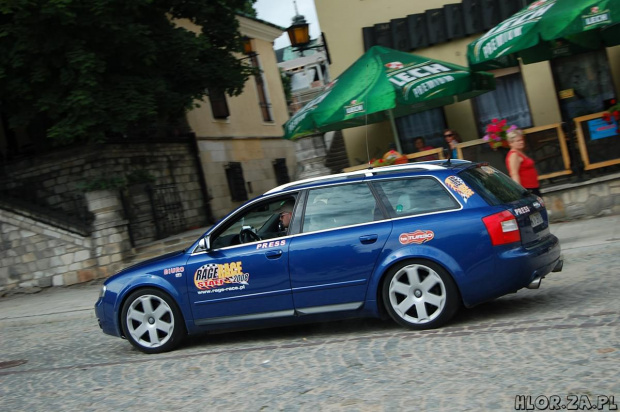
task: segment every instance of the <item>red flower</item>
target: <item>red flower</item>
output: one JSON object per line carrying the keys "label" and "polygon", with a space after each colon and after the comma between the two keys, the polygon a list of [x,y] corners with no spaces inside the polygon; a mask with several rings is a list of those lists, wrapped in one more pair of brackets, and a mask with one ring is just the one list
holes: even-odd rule
{"label": "red flower", "polygon": [[502,129],[501,127],[496,124],[491,124],[487,126],[487,132],[490,133],[497,133],[501,131]]}
{"label": "red flower", "polygon": [[606,113],[603,114],[602,118],[605,122],[610,123],[611,123],[611,118],[610,114],[606,112]]}

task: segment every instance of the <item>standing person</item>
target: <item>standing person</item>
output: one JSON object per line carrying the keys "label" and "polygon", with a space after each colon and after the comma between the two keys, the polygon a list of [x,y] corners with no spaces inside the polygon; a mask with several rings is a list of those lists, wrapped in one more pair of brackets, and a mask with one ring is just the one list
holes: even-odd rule
{"label": "standing person", "polygon": [[451,158],[457,158],[458,156],[457,150],[456,147],[457,144],[462,142],[462,141],[458,133],[452,129],[445,129],[444,132],[444,137],[448,147],[452,150],[452,153]]}
{"label": "standing person", "polygon": [[541,197],[540,186],[534,160],[524,154],[525,142],[523,135],[523,131],[519,128],[507,133],[507,139],[511,148],[506,157],[506,164],[509,174],[512,179],[537,196]]}

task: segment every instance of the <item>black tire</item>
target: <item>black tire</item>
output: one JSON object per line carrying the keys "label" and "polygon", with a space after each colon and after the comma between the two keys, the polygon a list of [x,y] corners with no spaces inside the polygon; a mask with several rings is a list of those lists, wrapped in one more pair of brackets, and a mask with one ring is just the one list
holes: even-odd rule
{"label": "black tire", "polygon": [[183,317],[175,301],[167,294],[159,289],[151,288],[145,288],[132,292],[124,303],[121,313],[121,323],[124,336],[131,344],[142,352],[152,354],[166,352],[176,348],[181,342],[186,334]]}
{"label": "black tire", "polygon": [[414,330],[432,329],[442,326],[452,318],[460,306],[460,295],[453,279],[442,267],[432,262],[420,260],[408,260],[398,264],[389,270],[382,282],[382,300],[387,311],[394,320],[401,325]]}

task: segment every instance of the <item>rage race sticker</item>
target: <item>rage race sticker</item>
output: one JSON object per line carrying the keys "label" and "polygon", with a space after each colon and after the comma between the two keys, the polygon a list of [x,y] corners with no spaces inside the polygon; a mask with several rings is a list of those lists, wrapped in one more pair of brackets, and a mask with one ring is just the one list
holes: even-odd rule
{"label": "rage race sticker", "polygon": [[434,238],[434,232],[430,230],[416,230],[415,232],[409,233],[404,233],[400,234],[399,238],[399,242],[404,245],[415,243],[420,244],[430,241]]}
{"label": "rage race sticker", "polygon": [[450,176],[445,179],[446,185],[459,194],[463,199],[466,204],[470,197],[474,195],[473,190],[467,186],[465,182],[460,178],[456,176]]}
{"label": "rage race sticker", "polygon": [[194,279],[195,286],[201,290],[207,290],[233,284],[248,285],[249,281],[249,273],[243,273],[242,262],[235,262],[220,264],[207,264],[202,266],[195,272]]}

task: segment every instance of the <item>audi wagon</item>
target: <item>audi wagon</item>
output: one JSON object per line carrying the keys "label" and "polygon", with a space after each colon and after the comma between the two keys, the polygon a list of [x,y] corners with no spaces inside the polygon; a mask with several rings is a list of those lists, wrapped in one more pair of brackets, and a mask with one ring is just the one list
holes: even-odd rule
{"label": "audi wagon", "polygon": [[157,353],[174,349],[188,334],[357,317],[391,318],[405,328],[416,329],[436,328],[446,324],[461,307],[471,307],[526,287],[537,288],[544,277],[552,271],[560,271],[563,265],[559,241],[549,230],[548,214],[542,199],[530,193],[501,172],[486,164],[452,160],[424,162],[368,169],[298,181],[282,185],[244,204],[217,223],[185,250],[150,260],[126,269],[106,280],[95,306],[98,322],[104,333],[124,338],[144,353]]}

